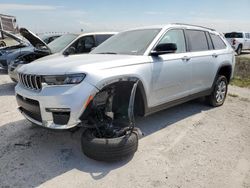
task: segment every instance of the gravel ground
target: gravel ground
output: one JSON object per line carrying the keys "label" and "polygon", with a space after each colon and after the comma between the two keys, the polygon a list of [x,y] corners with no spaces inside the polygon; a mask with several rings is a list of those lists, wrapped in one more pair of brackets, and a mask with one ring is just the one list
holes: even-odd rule
{"label": "gravel ground", "polygon": [[130,159],[116,163],[103,163],[94,161],[81,154],[80,143],[81,130],[75,133],[67,131],[52,131],[33,126],[17,112],[14,94],[14,85],[5,73],[0,73],[0,181],[0,187],[60,187],[106,187],[111,188],[126,187],[165,187],[178,188],[183,187],[198,188],[202,187],[221,188],[250,188],[250,90],[234,87],[230,87],[228,96],[224,106],[217,108],[211,108],[205,105],[200,101],[194,101],[166,110],[143,119],[138,120],[138,125],[146,135],[139,141],[138,152]]}
{"label": "gravel ground", "polygon": [[243,51],[241,55],[238,57],[246,57],[250,58],[250,50],[246,50],[244,51]]}

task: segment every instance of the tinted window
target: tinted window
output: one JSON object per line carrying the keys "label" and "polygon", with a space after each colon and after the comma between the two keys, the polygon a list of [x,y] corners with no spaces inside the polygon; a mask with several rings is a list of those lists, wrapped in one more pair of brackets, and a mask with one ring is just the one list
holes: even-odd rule
{"label": "tinted window", "polygon": [[211,34],[212,42],[213,40],[214,47],[216,50],[219,49],[225,49],[226,47],[226,45],[221,38],[217,35]]}
{"label": "tinted window", "polygon": [[90,52],[93,47],[95,47],[94,37],[92,36],[85,36],[83,37],[82,37],[75,42],[72,46],[75,47],[76,51],[76,54],[86,53]]}
{"label": "tinted window", "polygon": [[186,36],[188,41],[189,51],[193,52],[200,51],[205,51],[209,49],[208,46],[207,39],[205,33],[206,32],[195,30],[186,30]]}
{"label": "tinted window", "polygon": [[98,54],[113,53],[117,54],[138,55],[143,55],[148,47],[149,46],[160,31],[160,29],[141,29],[139,30],[125,31],[113,36],[109,39],[107,40],[99,46],[94,49],[91,53]]}
{"label": "tinted window", "polygon": [[186,47],[184,34],[183,30],[171,30],[167,32],[160,41],[159,44],[168,43],[175,43],[177,47],[176,53],[181,53],[186,52]]}
{"label": "tinted window", "polygon": [[95,36],[96,40],[96,46],[98,46],[99,45],[112,36],[113,35],[97,35]]}
{"label": "tinted window", "polygon": [[231,33],[227,33],[225,34],[225,38],[243,38],[243,33],[233,32]]}

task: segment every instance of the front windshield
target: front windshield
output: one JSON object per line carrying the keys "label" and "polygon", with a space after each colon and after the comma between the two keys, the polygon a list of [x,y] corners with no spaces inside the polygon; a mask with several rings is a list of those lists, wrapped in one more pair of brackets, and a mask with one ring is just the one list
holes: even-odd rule
{"label": "front windshield", "polygon": [[57,53],[61,51],[70,44],[73,40],[77,38],[78,35],[74,34],[65,34],[51,42],[51,43],[48,44],[48,46],[50,49],[52,53]]}
{"label": "front windshield", "polygon": [[143,55],[148,47],[156,36],[160,31],[160,29],[142,29],[140,30],[135,30],[123,32],[116,35],[115,35],[103,43],[92,51],[91,54],[115,54],[136,55]]}

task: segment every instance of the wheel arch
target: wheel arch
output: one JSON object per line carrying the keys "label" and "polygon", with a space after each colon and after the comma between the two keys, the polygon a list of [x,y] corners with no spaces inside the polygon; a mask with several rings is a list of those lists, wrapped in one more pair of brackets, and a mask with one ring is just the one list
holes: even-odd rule
{"label": "wheel arch", "polygon": [[[135,113],[140,116],[144,116],[147,110],[148,106],[147,97],[145,89],[145,87],[142,80],[140,78],[133,76],[124,76],[122,77],[116,78],[108,80],[103,81],[105,82],[100,82],[100,83],[96,85],[97,89],[99,90],[95,95],[100,92],[107,88],[115,85],[116,86],[122,86],[126,85],[131,89],[127,92],[130,94],[132,87],[135,82],[139,80],[139,82],[137,88],[135,100]],[[88,103],[90,104],[88,105],[83,113],[80,118],[81,120],[85,119],[85,118],[90,111],[89,108],[91,108],[92,103]],[[130,97],[130,96],[131,95],[127,96]]]}
{"label": "wheel arch", "polygon": [[217,71],[216,77],[219,75],[224,75],[227,79],[228,83],[230,82],[232,75],[232,73],[233,69],[231,64],[224,64],[220,66]]}

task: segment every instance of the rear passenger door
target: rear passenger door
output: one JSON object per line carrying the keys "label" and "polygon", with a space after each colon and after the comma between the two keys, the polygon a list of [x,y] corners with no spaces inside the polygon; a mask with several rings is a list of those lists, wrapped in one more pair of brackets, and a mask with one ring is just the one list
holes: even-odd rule
{"label": "rear passenger door", "polygon": [[217,56],[218,55],[213,52],[213,47],[210,36],[206,31],[199,30],[195,30],[187,29],[185,32],[188,44],[188,49],[190,58],[189,62],[192,66],[192,83],[190,86],[191,90],[192,88],[192,93],[197,93],[205,90],[210,88],[211,87],[211,83],[213,83],[214,77],[213,73],[215,68],[216,60]]}

